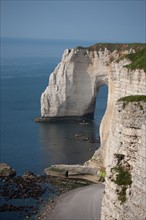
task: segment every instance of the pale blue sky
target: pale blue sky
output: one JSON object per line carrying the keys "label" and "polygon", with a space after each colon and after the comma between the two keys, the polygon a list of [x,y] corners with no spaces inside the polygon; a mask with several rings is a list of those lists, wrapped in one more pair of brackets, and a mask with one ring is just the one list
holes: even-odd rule
{"label": "pale blue sky", "polygon": [[60,39],[88,41],[103,42],[145,42],[146,38],[145,21],[146,16],[145,5],[145,1],[141,0],[127,0],[91,1],[74,1],[54,1],[25,1],[20,0],[18,1],[13,1],[3,0],[1,3],[1,36],[4,37],[30,38],[43,39]]}

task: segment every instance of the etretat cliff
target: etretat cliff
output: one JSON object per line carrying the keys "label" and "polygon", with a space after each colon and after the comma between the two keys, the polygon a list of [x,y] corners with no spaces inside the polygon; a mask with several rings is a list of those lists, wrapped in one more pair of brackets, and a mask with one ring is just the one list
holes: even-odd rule
{"label": "etretat cliff", "polygon": [[146,220],[146,44],[134,43],[136,44],[112,44],[100,43],[86,48],[80,46],[76,48],[65,50],[61,61],[55,69],[50,75],[49,82],[47,87],[41,96],[41,116],[40,121],[44,121],[63,120],[67,119],[76,120],[80,119],[85,120],[92,120],[94,117],[94,113],[97,94],[101,86],[106,84],[108,87],[108,92],[107,107],[100,126],[100,138],[101,142],[100,147],[94,154],[92,158],[83,165],[83,169],[91,170],[94,176],[103,166],[106,170],[105,185],[105,192],[102,199],[101,220]]}

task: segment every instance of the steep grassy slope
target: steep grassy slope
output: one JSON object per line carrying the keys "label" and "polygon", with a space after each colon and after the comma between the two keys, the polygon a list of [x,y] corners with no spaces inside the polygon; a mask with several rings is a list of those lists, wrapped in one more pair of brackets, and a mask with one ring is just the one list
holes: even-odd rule
{"label": "steep grassy slope", "polygon": [[97,51],[100,50],[104,50],[106,48],[112,52],[115,50],[118,50],[116,51],[121,52],[127,50],[134,49],[136,52],[141,50],[145,48],[146,48],[146,44],[138,43],[132,43],[122,44],[118,43],[120,44],[116,43],[118,44],[114,43],[116,44],[110,43],[98,43],[91,46],[87,47],[78,46],[77,48],[80,49],[87,49],[91,51],[94,50],[92,51],[97,50]]}
{"label": "steep grassy slope", "polygon": [[146,73],[146,49],[142,49],[144,50],[139,51],[136,53],[129,54],[124,57],[128,59],[132,62],[128,65],[126,65],[127,68],[132,70],[139,69],[143,69]]}

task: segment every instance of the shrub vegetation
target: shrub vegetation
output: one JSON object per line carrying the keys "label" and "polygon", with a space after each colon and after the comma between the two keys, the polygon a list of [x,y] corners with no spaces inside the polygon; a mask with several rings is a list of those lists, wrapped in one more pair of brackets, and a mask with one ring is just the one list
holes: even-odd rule
{"label": "shrub vegetation", "polygon": [[119,99],[118,98],[118,102],[121,101],[128,102],[126,103],[131,102],[137,102],[142,101],[146,102],[146,96],[144,95],[129,95],[131,96],[126,96]]}
{"label": "shrub vegetation", "polygon": [[126,190],[128,186],[132,184],[131,174],[130,173],[124,166],[119,165],[117,166],[112,168],[113,172],[114,170],[116,174],[116,179],[112,179],[112,181],[116,183],[117,185],[121,186],[121,190],[117,192],[118,196],[118,198],[121,203],[122,204],[126,202]]}
{"label": "shrub vegetation", "polygon": [[131,175],[129,171],[128,170],[127,171],[125,167],[121,166],[117,166],[112,169],[113,170],[117,173],[116,178],[117,179],[113,180],[117,185],[131,185],[132,181],[131,180]]}
{"label": "shrub vegetation", "polygon": [[125,58],[129,59],[131,62],[130,64],[125,66],[127,68],[132,70],[139,69],[143,69],[146,73],[146,49],[144,49],[135,53],[130,53],[132,54],[125,55]]}
{"label": "shrub vegetation", "polygon": [[[109,51],[111,51],[112,52],[116,50],[119,52],[120,56],[116,61],[118,62],[123,59],[125,58],[130,60],[131,62],[130,64],[125,66],[127,68],[132,70],[139,69],[143,69],[146,73],[146,44],[140,43],[132,43],[122,44],[114,43],[116,44],[110,43],[98,43],[89,47],[85,47],[79,46],[76,48],[80,50],[99,51],[100,50],[104,51],[106,47]],[[130,49],[134,49],[135,53],[126,54],[122,55],[124,54],[122,52],[126,51],[124,50],[130,51]]]}

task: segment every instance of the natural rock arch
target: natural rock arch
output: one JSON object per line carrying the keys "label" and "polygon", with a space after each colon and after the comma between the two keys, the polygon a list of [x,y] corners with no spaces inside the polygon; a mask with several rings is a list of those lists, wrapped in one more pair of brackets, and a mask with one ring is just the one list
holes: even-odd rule
{"label": "natural rock arch", "polygon": [[54,72],[50,75],[49,84],[44,92],[41,97],[41,117],[47,117],[51,118],[55,117],[59,118],[60,117],[86,117],[93,118],[95,106],[95,103],[98,87],[104,84],[108,84],[108,73],[110,69],[109,65],[109,51],[105,50],[104,52],[100,51],[89,51],[85,50],[74,49],[70,50],[66,50],[63,56],[62,61],[56,68]]}

